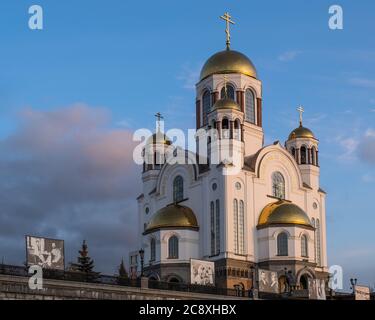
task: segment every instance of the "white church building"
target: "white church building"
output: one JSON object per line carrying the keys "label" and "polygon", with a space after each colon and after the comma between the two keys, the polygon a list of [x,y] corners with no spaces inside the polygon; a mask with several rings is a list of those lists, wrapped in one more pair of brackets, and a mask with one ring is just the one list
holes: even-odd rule
{"label": "white church building", "polygon": [[[131,271],[140,270],[139,248],[144,251],[143,274],[151,279],[172,282],[190,283],[190,258],[215,262],[215,285],[219,287],[232,288],[237,285],[249,290],[253,285],[253,270],[260,268],[278,272],[280,289],[285,288],[285,274],[287,269],[293,274],[298,288],[307,289],[309,279],[327,279],[326,224],[325,193],[320,186],[319,141],[310,129],[302,125],[302,108],[299,126],[291,132],[284,143],[277,141],[270,145],[264,145],[264,134],[262,122],[262,82],[258,77],[255,66],[247,56],[231,49],[228,31],[226,49],[211,56],[203,66],[196,87],[196,124],[198,132],[217,132],[208,138],[206,144],[208,152],[206,164],[197,160],[202,144],[197,133],[197,155],[186,151],[186,156],[194,161],[188,164],[170,164],[159,151],[173,148],[172,140],[161,132],[157,132],[147,142],[143,155],[153,158],[145,161],[142,174],[143,192],[138,198],[138,249],[129,255]],[[223,159],[220,148],[227,148],[235,161]]]}

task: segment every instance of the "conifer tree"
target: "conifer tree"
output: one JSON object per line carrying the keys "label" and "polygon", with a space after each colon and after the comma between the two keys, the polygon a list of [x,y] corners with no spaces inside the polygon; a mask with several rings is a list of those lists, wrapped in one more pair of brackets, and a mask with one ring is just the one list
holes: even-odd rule
{"label": "conifer tree", "polygon": [[94,267],[94,263],[93,259],[91,259],[88,253],[88,247],[85,240],[84,239],[81,250],[79,250],[79,254],[80,254],[77,259],[78,263],[77,264],[73,264],[74,269],[84,274],[85,280],[89,281],[90,280],[94,280],[98,278],[99,277],[99,273],[93,271]]}

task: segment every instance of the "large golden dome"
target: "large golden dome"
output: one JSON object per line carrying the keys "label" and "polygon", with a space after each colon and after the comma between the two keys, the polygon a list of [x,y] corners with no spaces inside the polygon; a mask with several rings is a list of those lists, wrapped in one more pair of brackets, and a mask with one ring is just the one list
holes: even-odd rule
{"label": "large golden dome", "polygon": [[187,228],[198,229],[198,223],[195,215],[191,209],[185,206],[177,205],[178,204],[173,204],[165,207],[156,212],[154,216],[151,219],[146,228],[145,233],[148,233],[161,228]]}
{"label": "large golden dome", "polygon": [[256,78],[257,78],[257,72],[255,67],[248,57],[241,53],[237,51],[229,50],[225,50],[217,53],[212,56],[207,60],[202,69],[200,76],[200,80],[202,80],[209,76],[213,74],[218,74],[239,73]]}
{"label": "large golden dome", "polygon": [[288,201],[284,200],[280,200],[273,203],[268,204],[262,211],[259,218],[258,223],[258,227],[261,227],[278,224],[291,224],[312,227],[310,220],[306,213],[302,209],[296,205]]}
{"label": "large golden dome", "polygon": [[300,125],[299,127],[293,130],[290,134],[288,138],[288,140],[290,140],[298,138],[310,138],[315,139],[315,137],[312,131],[309,129]]}

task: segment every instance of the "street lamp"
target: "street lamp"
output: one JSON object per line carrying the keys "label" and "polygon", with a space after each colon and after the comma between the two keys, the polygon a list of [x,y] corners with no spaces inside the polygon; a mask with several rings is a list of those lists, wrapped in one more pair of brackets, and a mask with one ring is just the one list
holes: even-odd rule
{"label": "street lamp", "polygon": [[350,282],[352,287],[350,288],[353,290],[353,294],[355,291],[355,287],[357,283],[357,278],[350,278]]}
{"label": "street lamp", "polygon": [[144,275],[143,273],[144,265],[144,250],[142,247],[139,251],[139,253],[141,261],[141,277],[145,276]]}

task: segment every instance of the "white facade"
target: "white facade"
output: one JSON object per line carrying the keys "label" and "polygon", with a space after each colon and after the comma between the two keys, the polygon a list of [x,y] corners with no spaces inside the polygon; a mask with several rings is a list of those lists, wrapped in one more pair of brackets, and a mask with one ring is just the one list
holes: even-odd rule
{"label": "white facade", "polygon": [[[240,159],[240,168],[236,174],[227,175],[222,174],[232,165],[221,161],[219,165],[211,164],[209,168],[195,164],[165,164],[154,170],[144,170],[142,175],[143,185],[143,193],[138,199],[138,219],[139,248],[144,248],[144,268],[158,274],[157,279],[167,279],[159,273],[169,264],[183,265],[189,263],[190,258],[217,261],[235,261],[255,264],[268,263],[279,270],[286,261],[297,263],[301,262],[308,266],[310,272],[327,272],[325,192],[320,189],[319,180],[320,173],[317,158],[318,140],[314,138],[296,137],[286,141],[285,147],[278,143],[265,146],[261,121],[261,111],[262,85],[260,80],[240,73],[227,73],[225,81],[222,74],[214,74],[200,81],[197,85],[197,127],[207,129],[211,126],[223,125],[224,118],[241,123],[241,137],[231,137],[239,141],[234,151]],[[274,193],[273,176],[276,172],[280,173],[285,181],[283,198],[301,208],[307,215],[311,223],[311,228],[296,224],[274,225],[258,228],[259,218],[266,205],[279,200]],[[196,217],[198,229],[168,226],[148,231],[150,222],[160,210],[175,202],[173,184],[177,175],[183,178],[183,200],[177,204],[190,208]],[[234,88],[235,97],[240,109],[214,109],[212,99],[216,96],[216,103],[220,98],[220,94],[225,82]],[[288,256],[278,256],[277,236],[281,231],[288,234]],[[252,103],[255,123],[247,122],[246,95],[247,88],[253,93],[254,99]],[[298,155],[292,155],[292,148],[298,149],[304,146],[317,153],[305,157],[307,162],[302,164]],[[173,235],[178,238],[178,257],[170,258],[168,239]],[[202,104],[204,92],[209,91],[211,102],[206,122]],[[304,234],[307,240],[307,253],[302,257],[301,238]],[[153,238],[155,242],[154,248],[150,245]]]}

